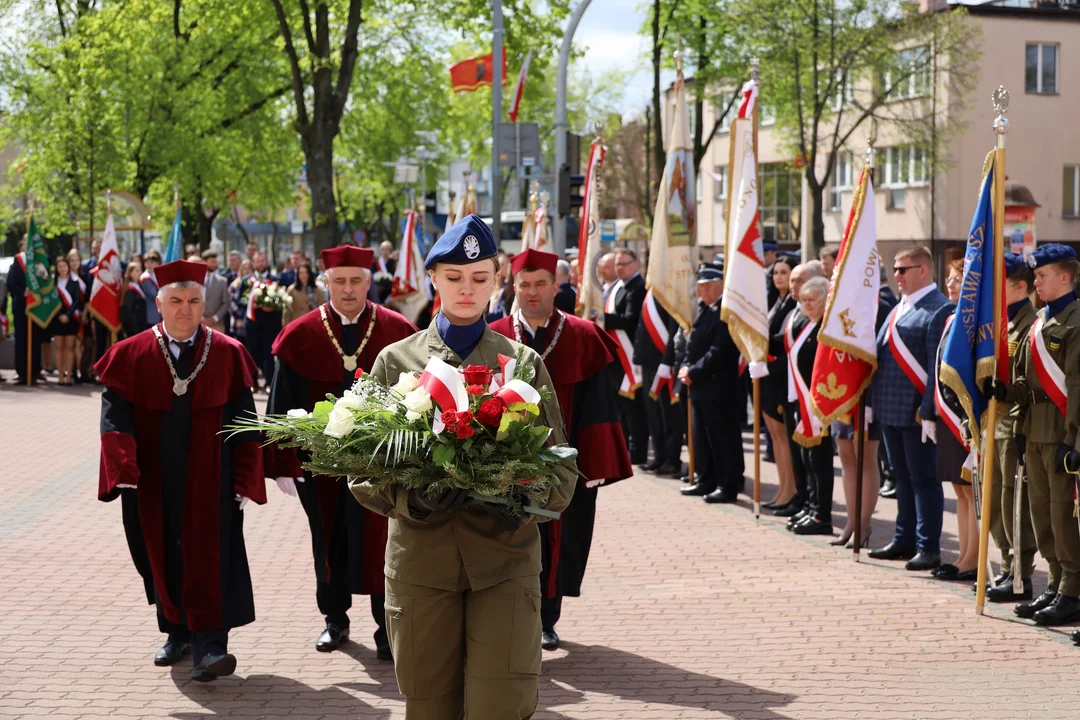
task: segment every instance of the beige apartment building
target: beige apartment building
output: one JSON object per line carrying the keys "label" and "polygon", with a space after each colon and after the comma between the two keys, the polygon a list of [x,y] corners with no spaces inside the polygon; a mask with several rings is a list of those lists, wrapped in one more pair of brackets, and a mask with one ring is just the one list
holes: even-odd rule
{"label": "beige apartment building", "polygon": [[[966,123],[965,132],[949,141],[947,170],[931,175],[923,150],[904,143],[893,128],[879,127],[876,194],[879,246],[888,264],[897,248],[916,243],[932,245],[938,254],[965,241],[976,203],[984,157],[994,147],[992,93],[1001,84],[1012,94],[1008,114],[1011,128],[1007,138],[1007,185],[1012,203],[1034,213],[1035,241],[1080,243],[1080,17],[1080,5],[1033,5],[1026,0],[999,0],[993,3],[967,6],[968,22],[979,25],[983,53],[977,65],[979,76],[963,110],[957,111],[941,85],[939,121]],[[768,112],[768,78],[762,78],[759,159],[762,228],[765,239],[792,250],[810,247],[810,202],[801,171],[794,168],[791,149],[782,147],[775,124]],[[705,257],[723,249],[730,133],[724,124],[713,141],[698,173],[699,244]],[[826,192],[825,242],[839,243],[851,203],[854,185],[864,164],[868,128],[856,129]],[[914,102],[931,91],[928,78],[914,78],[902,102]],[[721,92],[704,105],[704,127],[712,127],[717,106],[731,96]],[[1009,232],[1026,230],[1026,225],[1007,225]],[[938,0],[937,11],[949,11]],[[667,92],[667,109],[674,96]],[[932,0],[923,0],[924,11]]]}

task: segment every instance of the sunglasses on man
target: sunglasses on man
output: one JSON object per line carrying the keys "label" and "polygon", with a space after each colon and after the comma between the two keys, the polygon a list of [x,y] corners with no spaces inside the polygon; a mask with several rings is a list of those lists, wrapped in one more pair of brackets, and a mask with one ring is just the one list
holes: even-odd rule
{"label": "sunglasses on man", "polygon": [[898,274],[903,275],[908,271],[914,269],[922,267],[921,265],[914,265],[912,266],[894,266],[893,271]]}

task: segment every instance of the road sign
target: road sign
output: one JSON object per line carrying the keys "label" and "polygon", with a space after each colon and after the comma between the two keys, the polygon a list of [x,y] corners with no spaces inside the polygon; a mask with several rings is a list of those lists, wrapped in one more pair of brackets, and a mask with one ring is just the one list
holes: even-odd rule
{"label": "road sign", "polygon": [[[537,123],[501,123],[500,127],[499,140],[499,165],[505,167],[516,167],[522,164],[520,158],[532,158],[535,164],[535,158],[540,157],[539,131]],[[520,157],[517,155],[520,148]]]}
{"label": "road sign", "polygon": [[534,167],[536,164],[536,158],[531,156],[523,156],[521,159],[521,165],[524,167]]}
{"label": "road sign", "polygon": [[291,228],[291,234],[304,234],[305,225],[304,221],[295,220],[290,223]]}
{"label": "road sign", "polygon": [[617,235],[615,222],[611,220],[602,221],[600,226],[601,238],[602,241],[614,241]]}
{"label": "road sign", "polygon": [[354,231],[352,236],[354,241],[361,245],[366,245],[368,238],[366,231],[362,229],[358,229]]}

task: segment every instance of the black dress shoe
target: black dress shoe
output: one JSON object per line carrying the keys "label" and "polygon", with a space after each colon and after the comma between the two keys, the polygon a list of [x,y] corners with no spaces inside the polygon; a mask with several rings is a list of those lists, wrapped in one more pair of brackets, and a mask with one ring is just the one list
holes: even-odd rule
{"label": "black dress shoe", "polygon": [[890,498],[896,498],[896,490],[895,481],[887,479],[879,492],[879,497]]}
{"label": "black dress shoe", "polygon": [[773,502],[766,502],[761,504],[760,508],[767,510],[776,510],[785,505],[779,505]]}
{"label": "black dress shoe", "polygon": [[1010,571],[1002,570],[992,579],[991,586],[996,586],[1002,584],[1007,578],[1011,581],[1012,575]]}
{"label": "black dress shoe", "polygon": [[956,580],[961,571],[953,564],[943,564],[931,570],[931,575],[938,579],[945,580]]}
{"label": "black dress shoe", "polygon": [[390,645],[378,645],[376,651],[378,660],[393,662],[393,653]]}
{"label": "black dress shoe", "polygon": [[833,527],[831,522],[824,522],[814,517],[809,517],[805,520],[797,525],[792,529],[795,535],[833,535]]}
{"label": "black dress shoe", "polygon": [[693,484],[680,490],[681,494],[685,496],[702,497],[707,495],[715,490],[715,487],[704,484],[700,482],[696,482]]}
{"label": "black dress shoe", "polygon": [[541,645],[543,650],[552,651],[558,649],[560,641],[559,637],[555,631],[542,631],[542,640]]}
{"label": "black dress shoe", "polygon": [[237,661],[233,655],[225,653],[223,654],[212,654],[204,656],[194,667],[191,674],[191,679],[198,682],[210,682],[222,677],[232,675],[236,668]]}
{"label": "black dress shoe", "polygon": [[170,666],[180,661],[184,655],[190,651],[190,644],[169,638],[161,649],[155,654],[154,663],[157,666]]}
{"label": "black dress shoe", "polygon": [[1015,593],[1013,589],[1013,582],[1011,577],[1006,577],[1002,582],[988,589],[985,598],[991,602],[1003,602],[1029,600],[1032,598],[1032,584],[1030,579],[1023,580],[1023,589],[1022,593]]}
{"label": "black dress shoe", "polygon": [[643,464],[639,464],[638,468],[644,471],[651,472],[655,471],[660,465],[654,460],[648,462]]}
{"label": "black dress shoe", "polygon": [[1033,617],[1034,622],[1041,626],[1058,626],[1072,623],[1080,619],[1080,597],[1067,596],[1059,594],[1050,606],[1036,612]]}
{"label": "black dress shoe", "polygon": [[1071,633],[1071,638],[1074,643],[1080,645],[1080,630],[1076,630]]}
{"label": "black dress shoe", "polygon": [[725,489],[718,489],[704,496],[705,502],[711,504],[729,504],[737,502],[738,494],[737,492]]}
{"label": "black dress shoe", "polygon": [[786,529],[790,531],[796,526],[807,519],[808,514],[807,510],[804,508],[799,510],[796,514],[789,517]]}
{"label": "black dress shoe", "polygon": [[931,553],[923,551],[919,551],[913,558],[906,563],[905,569],[909,571],[927,571],[940,565],[940,555],[936,553]]}
{"label": "black dress shoe", "polygon": [[777,509],[773,512],[774,516],[781,517],[793,517],[801,511],[802,507],[802,501],[796,498],[783,507]]}
{"label": "black dress shoe", "polygon": [[663,463],[655,468],[655,474],[663,476],[678,476],[682,474],[682,470],[680,466],[674,463]]}
{"label": "black dress shoe", "polygon": [[900,545],[895,542],[891,542],[884,547],[871,550],[868,554],[870,558],[874,559],[895,560],[907,560],[913,558],[917,552],[914,547]]}
{"label": "black dress shoe", "polygon": [[349,627],[339,628],[332,624],[328,624],[325,630],[321,633],[316,642],[316,650],[322,652],[330,652],[337,649],[341,643],[347,641],[349,636]]}
{"label": "black dress shoe", "polygon": [[1017,604],[1014,609],[1014,613],[1019,617],[1025,619],[1031,619],[1039,611],[1051,605],[1057,596],[1057,586],[1049,586],[1041,595],[1030,601]]}

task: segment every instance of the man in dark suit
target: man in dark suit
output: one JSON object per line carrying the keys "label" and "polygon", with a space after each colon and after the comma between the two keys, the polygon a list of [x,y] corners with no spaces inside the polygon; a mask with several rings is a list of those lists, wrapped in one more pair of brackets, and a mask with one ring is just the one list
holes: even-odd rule
{"label": "man in dark suit", "polygon": [[[604,329],[615,337],[620,346],[627,348],[629,362],[633,362],[632,344],[640,319],[646,292],[645,283],[639,272],[640,267],[636,253],[626,247],[615,251],[614,263],[618,281],[609,293],[604,316]],[[622,382],[620,389],[620,418],[626,437],[632,464],[643,464],[647,461],[648,425],[643,398],[648,390],[641,387],[640,370],[635,365],[632,369],[635,377],[628,377],[628,382]],[[629,375],[624,369],[623,375]]]}
{"label": "man in dark suit", "polygon": [[896,482],[897,516],[894,537],[886,546],[869,552],[875,559],[909,559],[905,569],[916,571],[929,570],[940,565],[940,538],[943,514],[943,494],[941,481],[936,477],[936,457],[935,400],[933,382],[929,382],[946,321],[953,308],[934,282],[933,259],[928,249],[917,246],[898,252],[894,262],[894,274],[902,294],[901,299],[879,331],[877,338],[878,367],[873,386],[873,406],[875,418],[882,424],[884,443]]}
{"label": "man in dark suit", "polygon": [[566,313],[574,314],[577,302],[577,291],[570,282],[570,265],[567,260],[559,259],[557,265],[555,279],[557,286],[554,304],[555,308]]}
{"label": "man in dark suit", "polygon": [[669,364],[664,367],[660,380],[656,379],[664,360],[665,351],[672,344],[671,339],[679,328],[677,323],[651,293],[647,293],[640,321],[634,339],[634,355],[633,362],[642,367],[642,387],[645,392],[644,400],[649,431],[653,447],[653,459],[641,467],[647,471],[669,476],[681,470],[680,458],[682,431],[678,418],[681,412],[671,393],[671,383],[664,381],[672,379],[672,368]]}
{"label": "man in dark suit", "polygon": [[[245,345],[259,367],[265,382],[265,389],[268,393],[273,376],[274,358],[271,350],[274,342],[282,327],[282,311],[255,307],[252,313],[245,322]],[[257,251],[254,256],[255,280],[265,282],[276,282],[279,280],[272,273],[265,255],[262,251]]]}
{"label": "man in dark suit", "polygon": [[697,481],[680,492],[688,496],[703,496],[707,503],[734,503],[744,487],[741,436],[738,403],[744,399],[738,382],[740,353],[719,313],[723,288],[723,273],[717,264],[711,263],[699,266],[697,285],[699,300],[698,312],[685,346],[685,355],[677,360],[679,380],[688,388],[691,405]]}
{"label": "man in dark suit", "polygon": [[771,308],[779,298],[779,292],[776,288],[772,276],[772,267],[777,255],[778,246],[772,243],[764,243],[763,246],[766,287],[767,293],[767,307]]}
{"label": "man in dark suit", "polygon": [[293,251],[291,254],[291,263],[288,269],[283,270],[278,281],[282,287],[288,288],[296,282],[297,269],[306,262],[306,257],[302,251]]}

